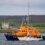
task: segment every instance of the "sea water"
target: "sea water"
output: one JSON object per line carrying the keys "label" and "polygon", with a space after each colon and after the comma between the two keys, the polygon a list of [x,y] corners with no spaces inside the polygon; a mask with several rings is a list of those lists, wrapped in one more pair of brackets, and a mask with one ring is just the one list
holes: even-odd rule
{"label": "sea water", "polygon": [[45,41],[7,41],[4,35],[4,33],[0,33],[0,45],[45,45]]}

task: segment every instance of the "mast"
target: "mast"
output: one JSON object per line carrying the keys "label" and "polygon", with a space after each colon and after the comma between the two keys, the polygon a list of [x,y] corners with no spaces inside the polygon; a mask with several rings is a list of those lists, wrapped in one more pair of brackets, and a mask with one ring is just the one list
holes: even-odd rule
{"label": "mast", "polygon": [[[26,18],[27,20],[27,27],[29,27],[29,0],[28,1],[28,6],[27,4],[28,11],[27,9],[28,13]],[[29,35],[28,29],[27,28],[27,38]]]}
{"label": "mast", "polygon": [[28,0],[27,5],[27,15],[24,16],[22,20],[22,24],[20,25],[27,24],[25,25],[29,26],[29,0]]}
{"label": "mast", "polygon": [[29,0],[28,0],[27,9],[28,13],[26,19],[27,17],[27,26],[29,26]]}

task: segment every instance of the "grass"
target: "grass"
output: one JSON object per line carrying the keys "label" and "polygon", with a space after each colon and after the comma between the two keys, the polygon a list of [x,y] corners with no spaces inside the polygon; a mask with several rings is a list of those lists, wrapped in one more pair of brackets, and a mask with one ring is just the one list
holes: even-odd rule
{"label": "grass", "polygon": [[45,32],[45,27],[33,27],[35,28],[40,32]]}

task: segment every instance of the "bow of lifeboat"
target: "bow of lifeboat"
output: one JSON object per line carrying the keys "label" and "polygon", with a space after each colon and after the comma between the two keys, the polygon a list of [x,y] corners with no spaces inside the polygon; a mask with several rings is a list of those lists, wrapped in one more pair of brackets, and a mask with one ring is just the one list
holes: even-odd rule
{"label": "bow of lifeboat", "polygon": [[41,33],[36,30],[38,29],[30,27],[28,30],[29,30],[29,35],[35,37],[40,37],[41,35]]}

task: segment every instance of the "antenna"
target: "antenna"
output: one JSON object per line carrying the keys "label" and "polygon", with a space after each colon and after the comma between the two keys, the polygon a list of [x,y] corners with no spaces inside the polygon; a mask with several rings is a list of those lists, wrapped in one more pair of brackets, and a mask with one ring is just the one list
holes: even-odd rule
{"label": "antenna", "polygon": [[[24,16],[22,21],[22,25],[25,24],[28,26],[29,26],[29,0],[28,0],[27,5],[27,12],[28,10],[27,15]],[[24,23],[24,21],[25,21],[25,22]]]}
{"label": "antenna", "polygon": [[27,9],[28,13],[26,18],[27,20],[27,24],[29,27],[29,7],[30,3],[29,5],[29,0],[28,0]]}
{"label": "antenna", "polygon": [[28,16],[29,14],[29,0],[28,1]]}

